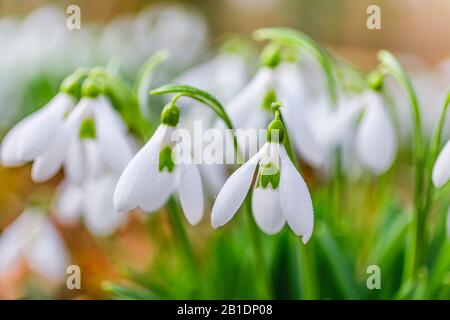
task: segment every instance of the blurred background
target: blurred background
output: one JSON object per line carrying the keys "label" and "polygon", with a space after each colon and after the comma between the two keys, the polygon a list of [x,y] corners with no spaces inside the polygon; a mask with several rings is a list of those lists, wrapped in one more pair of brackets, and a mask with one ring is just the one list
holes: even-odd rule
{"label": "blurred background", "polygon": [[[211,57],[228,34],[239,34],[251,41],[251,32],[257,28],[271,26],[289,26],[306,33],[336,54],[367,70],[376,65],[376,51],[383,48],[399,54],[412,71],[437,66],[450,68],[450,39],[450,0],[444,0],[263,0],[194,0],[190,1],[98,0],[70,1],[0,0],[0,138],[16,122],[48,101],[56,92],[61,80],[78,66],[111,65],[118,64],[125,77],[132,80],[140,67],[151,54],[162,48],[169,49],[172,63],[159,75],[158,82],[163,83],[172,79],[185,70]],[[154,216],[158,223],[143,223],[144,218],[137,214],[110,240],[94,238],[81,225],[63,226],[55,222],[69,249],[72,261],[83,269],[83,290],[69,291],[59,284],[49,283],[29,271],[25,262],[12,273],[0,274],[0,298],[37,297],[80,298],[105,298],[101,283],[105,280],[125,283],[123,264],[130,264],[137,268],[145,268],[157,251],[154,241],[148,230],[171,237],[165,215]],[[25,204],[34,201],[50,202],[61,175],[44,184],[32,184],[30,177],[30,167],[11,169],[0,167],[0,230],[4,229],[23,211]],[[66,7],[75,4],[81,8],[81,30],[66,29]],[[381,7],[381,30],[370,30],[366,27],[367,7],[375,3]]]}

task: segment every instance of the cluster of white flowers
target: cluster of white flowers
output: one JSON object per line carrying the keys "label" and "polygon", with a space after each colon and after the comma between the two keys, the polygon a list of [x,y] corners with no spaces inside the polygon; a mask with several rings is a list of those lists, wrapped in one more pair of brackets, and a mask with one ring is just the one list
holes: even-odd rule
{"label": "cluster of white flowers", "polygon": [[[0,163],[5,166],[17,166],[33,161],[31,175],[34,182],[43,182],[54,176],[63,168],[65,176],[59,189],[55,211],[60,221],[70,223],[82,216],[87,228],[96,236],[107,236],[117,230],[124,220],[123,212],[139,209],[145,212],[155,212],[164,206],[172,196],[178,197],[186,219],[194,226],[202,220],[205,209],[204,185],[211,186],[213,195],[217,195],[211,213],[211,224],[215,229],[229,222],[251,192],[251,206],[256,225],[268,235],[279,233],[286,224],[307,243],[313,234],[314,224],[313,203],[308,188],[295,163],[296,151],[305,163],[321,172],[330,172],[339,149],[343,168],[349,175],[356,176],[365,170],[375,175],[385,174],[394,163],[398,150],[399,136],[394,125],[394,114],[388,107],[379,82],[364,82],[364,89],[354,93],[341,88],[336,102],[327,95],[315,62],[309,60],[281,59],[276,50],[253,75],[244,55],[223,51],[210,60],[179,75],[175,80],[211,92],[225,102],[224,112],[236,129],[267,129],[264,136],[256,137],[265,144],[256,153],[247,155],[241,147],[246,145],[245,137],[237,133],[235,150],[249,160],[227,178],[227,167],[197,165],[183,142],[174,140],[173,133],[178,126],[188,127],[192,121],[202,119],[208,126],[225,127],[206,112],[189,112],[187,117],[180,118],[180,114],[192,108],[188,102],[174,97],[162,111],[160,124],[152,136],[137,153],[123,116],[105,92],[86,86],[86,76],[81,74],[76,84],[82,87],[76,95],[71,87],[64,87],[47,105],[19,122],[6,134],[1,145]],[[43,216],[27,210],[0,238],[0,257],[9,267],[21,255],[34,262],[42,251],[45,258],[56,245],[57,234]],[[181,51],[180,59],[193,60],[206,39],[202,23],[175,10],[158,13],[162,25],[156,28],[151,40],[174,52]],[[118,50],[125,56],[132,54],[147,56],[154,46],[140,41],[151,21],[147,12],[135,20],[116,20],[103,35],[107,56]],[[450,141],[437,160],[433,173],[433,181],[438,187],[450,180]],[[36,219],[32,232],[13,249],[7,249]],[[188,32],[165,38],[164,33],[171,32],[175,29]],[[58,254],[58,267],[68,258],[62,252]],[[184,50],[188,46],[194,49],[190,53]],[[201,34],[195,41],[191,34]],[[292,142],[293,152],[286,148]],[[50,247],[43,248],[46,240]],[[176,39],[168,44],[167,39]],[[59,253],[65,250],[58,246]]]}

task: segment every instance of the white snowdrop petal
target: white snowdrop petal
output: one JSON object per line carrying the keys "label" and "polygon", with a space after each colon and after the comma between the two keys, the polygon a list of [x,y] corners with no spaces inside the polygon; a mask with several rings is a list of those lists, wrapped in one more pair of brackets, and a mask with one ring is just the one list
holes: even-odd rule
{"label": "white snowdrop petal", "polygon": [[375,174],[381,174],[387,171],[391,166],[395,158],[397,149],[397,142],[396,133],[388,113],[383,106],[382,98],[375,94],[369,106],[367,106],[366,113],[357,132],[356,141],[357,152],[362,162],[369,170]]}
{"label": "white snowdrop petal", "polygon": [[267,143],[261,150],[248,161],[234,172],[225,183],[222,189],[217,196],[216,200],[212,209],[211,218],[211,223],[213,228],[217,228],[227,223],[234,215],[241,205],[245,198],[252,182],[256,167],[262,154],[267,149]]}
{"label": "white snowdrop petal", "polygon": [[49,146],[45,152],[37,157],[34,162],[32,167],[31,176],[33,181],[38,182],[42,182],[47,180],[54,176],[60,169],[66,157],[66,151],[70,140],[71,130],[71,126],[67,123],[63,123],[57,131],[54,138]]}
{"label": "white snowdrop petal", "polygon": [[158,210],[164,206],[167,202],[169,198],[174,191],[176,185],[177,179],[177,174],[176,170],[170,173],[165,170],[159,173],[158,168],[155,168],[156,172],[152,179],[149,183],[142,198],[139,203],[139,208],[145,212],[154,212]]}
{"label": "white snowdrop petal", "polygon": [[29,266],[35,271],[51,280],[58,281],[62,279],[66,276],[65,272],[69,261],[67,249],[61,236],[49,220],[45,220],[37,234],[33,240],[27,248],[25,253]]}
{"label": "white snowdrop petal", "polygon": [[59,188],[56,203],[56,216],[58,220],[62,223],[67,224],[74,224],[81,215],[81,208],[83,192],[81,187],[77,185],[73,184],[68,181],[64,181],[61,187]]}
{"label": "white snowdrop petal", "polygon": [[27,124],[23,124],[19,134],[16,138],[17,150],[17,160],[28,161],[32,160],[45,151],[55,136],[55,133],[58,126],[63,120],[65,113],[73,106],[74,102],[73,98],[63,93],[61,93],[56,96],[44,107],[23,120]]}
{"label": "white snowdrop petal", "polygon": [[15,125],[6,135],[3,140],[1,144],[0,153],[0,161],[3,166],[12,167],[18,166],[22,165],[25,161],[19,158],[17,148],[18,146],[17,141],[18,141],[23,128],[27,123],[27,119],[25,119]]}
{"label": "white snowdrop petal", "polygon": [[191,225],[197,225],[201,220],[203,216],[204,210],[204,204],[202,183],[199,171],[197,165],[192,163],[188,163],[186,164],[182,164],[180,168],[179,191],[181,204],[184,214]]}
{"label": "white snowdrop petal", "polygon": [[68,180],[72,183],[80,185],[81,184],[86,171],[85,164],[81,142],[78,137],[78,135],[73,137],[69,143],[67,151],[67,155],[64,162],[64,166],[65,174]]}
{"label": "white snowdrop petal", "polygon": [[138,207],[145,196],[149,191],[154,179],[158,173],[158,169],[160,148],[168,126],[160,125],[152,137],[142,149],[137,153],[124,170],[120,177],[115,190],[113,199],[115,207],[118,212],[128,211]]}
{"label": "white snowdrop petal", "polygon": [[433,183],[437,188],[441,187],[449,181],[450,177],[450,139],[445,145],[441,151],[433,167],[432,174],[432,179]]}
{"label": "white snowdrop petal", "polygon": [[42,224],[44,216],[43,214],[35,210],[29,209],[25,209],[15,221],[6,228],[0,236],[0,273],[7,273],[19,262],[25,251],[38,232]]}
{"label": "white snowdrop petal", "polygon": [[[247,86],[240,91],[240,93],[227,104],[225,108],[229,115],[236,129],[237,128],[243,128],[247,119],[242,116],[242,112],[252,112],[256,110],[260,107],[266,93],[273,85],[274,75],[273,70],[266,68],[261,68]],[[255,113],[256,116],[259,113]]]}
{"label": "white snowdrop petal", "polygon": [[96,131],[100,152],[104,161],[113,172],[120,174],[132,158],[133,154],[132,148],[128,142],[126,132],[119,116],[115,112],[107,101],[101,98],[94,108],[95,115]]}
{"label": "white snowdrop petal", "polygon": [[101,151],[97,140],[91,139],[82,139],[81,142],[86,171],[85,172],[85,178],[93,178],[97,177],[101,175],[105,172],[105,167],[101,153]]}
{"label": "white snowdrop petal", "polygon": [[281,98],[284,103],[283,107],[280,109],[287,128],[291,134],[299,153],[306,162],[312,166],[317,168],[323,165],[325,156],[325,152],[319,142],[310,128],[310,125],[302,114],[302,110],[299,106],[293,105],[289,98]]}
{"label": "white snowdrop petal", "polygon": [[113,203],[113,195],[116,179],[111,176],[104,176],[93,180],[89,180],[86,184],[83,197],[83,204],[84,220],[88,229],[93,235],[100,236],[107,236],[115,232],[122,222],[124,217],[124,214],[116,212]]}
{"label": "white snowdrop petal", "polygon": [[264,188],[258,187],[253,190],[252,199],[252,208],[253,214],[255,221],[259,228],[265,232],[266,234],[271,235],[278,233],[283,227],[286,221],[281,208],[280,197],[279,190],[274,190],[270,187]]}
{"label": "white snowdrop petal", "polygon": [[280,184],[279,188],[281,205],[282,210],[288,224],[295,234],[301,235],[304,243],[306,243],[311,237],[314,225],[314,217],[312,201],[307,187],[303,179],[289,158],[283,146],[281,146],[280,151],[281,166],[280,171]]}

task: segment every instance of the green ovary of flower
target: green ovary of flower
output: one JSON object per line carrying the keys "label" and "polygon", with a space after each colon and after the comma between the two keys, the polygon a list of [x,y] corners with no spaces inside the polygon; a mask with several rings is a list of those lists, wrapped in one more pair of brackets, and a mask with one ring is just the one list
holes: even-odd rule
{"label": "green ovary of flower", "polygon": [[175,165],[175,164],[172,158],[172,148],[169,146],[164,146],[161,150],[159,156],[159,171],[161,172],[166,168],[169,173],[173,172]]}
{"label": "green ovary of flower", "polygon": [[180,111],[178,106],[177,106],[173,103],[168,103],[170,104],[166,105],[162,111],[161,116],[161,123],[169,126],[174,127],[178,124],[180,115]]}
{"label": "green ovary of flower", "polygon": [[275,165],[275,164],[271,162],[267,164],[263,166],[262,166],[258,176],[257,183],[257,187],[261,187],[265,190],[269,185],[270,184],[273,190],[274,190],[278,189],[280,178],[280,173],[279,166]]}
{"label": "green ovary of flower", "polygon": [[96,130],[95,123],[94,119],[90,118],[85,118],[80,125],[79,134],[80,139],[95,139],[96,137]]}

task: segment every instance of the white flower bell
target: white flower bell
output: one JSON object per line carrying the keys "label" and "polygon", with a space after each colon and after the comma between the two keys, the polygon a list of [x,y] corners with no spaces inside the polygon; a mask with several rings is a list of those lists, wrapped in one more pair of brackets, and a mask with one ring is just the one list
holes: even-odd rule
{"label": "white flower bell", "polygon": [[52,281],[60,281],[66,277],[65,273],[69,260],[67,249],[62,238],[49,219],[42,212],[32,209],[26,209],[11,225],[6,228],[0,236],[0,274],[9,272],[19,263],[24,260],[30,269]]}
{"label": "white flower bell", "polygon": [[[137,208],[150,212],[160,209],[174,192],[178,189],[182,209],[188,221],[193,225],[199,223],[203,215],[204,208],[202,184],[198,168],[193,162],[188,151],[184,149],[183,145],[174,141],[172,135],[179,119],[179,109],[174,103],[169,103],[164,109],[161,115],[161,124],[146,145],[134,156],[120,177],[114,193],[114,204],[117,211],[127,211]],[[173,154],[176,158],[174,162]]]}
{"label": "white flower bell", "polygon": [[[218,195],[212,210],[211,222],[213,227],[217,228],[227,223],[234,215],[244,201],[251,186],[256,169],[259,165],[257,180],[253,190],[252,207],[255,220],[260,229],[269,234],[274,234],[280,231],[286,222],[296,235],[301,235],[304,243],[308,241],[312,234],[314,223],[314,218],[312,202],[308,189],[303,179],[291,161],[282,143],[284,135],[284,127],[277,112],[277,118],[269,125],[268,134],[268,142],[262,147],[260,151],[231,175]],[[273,133],[274,129],[278,130],[278,141],[273,140]]]}

